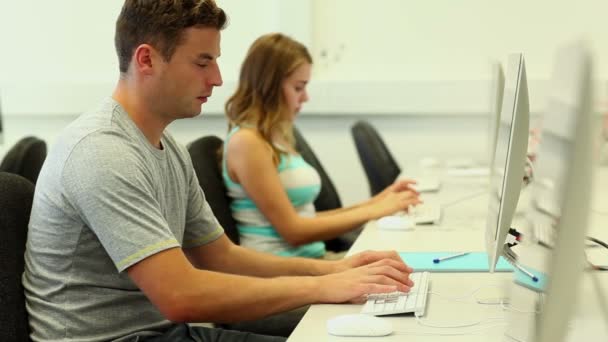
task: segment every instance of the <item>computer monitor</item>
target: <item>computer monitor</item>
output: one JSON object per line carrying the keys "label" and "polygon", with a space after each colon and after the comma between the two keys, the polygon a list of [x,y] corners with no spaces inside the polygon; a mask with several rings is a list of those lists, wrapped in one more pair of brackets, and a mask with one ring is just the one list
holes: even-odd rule
{"label": "computer monitor", "polygon": [[529,106],[526,73],[524,59],[522,54],[511,54],[508,59],[507,71],[500,117],[498,122],[496,149],[493,165],[490,166],[490,183],[489,190],[490,194],[486,224],[486,247],[490,272],[494,272],[496,264],[503,250],[504,245],[518,201],[524,174],[529,124]]}
{"label": "computer monitor", "polygon": [[530,237],[541,227],[553,229],[554,237],[549,245],[537,243],[538,239],[524,237],[517,254],[517,263],[527,272],[537,277],[538,282],[530,282],[526,275],[516,270],[514,274],[515,280],[511,293],[511,303],[515,303],[519,311],[529,312],[525,315],[515,311],[510,313],[506,335],[519,341],[552,342],[562,341],[568,333],[568,321],[575,307],[579,282],[584,264],[584,244],[591,199],[591,184],[593,167],[591,117],[592,106],[591,55],[583,42],[574,42],[557,50],[552,76],[551,87],[544,115],[541,138],[538,148],[534,179],[531,185],[530,205],[525,215],[525,221],[532,227]]}
{"label": "computer monitor", "polygon": [[505,77],[502,65],[498,62],[494,62],[492,65],[492,78],[490,88],[490,107],[489,111],[490,117],[489,123],[487,131],[488,137],[487,148],[488,166],[494,165],[494,160],[500,120],[500,116],[502,107],[505,82]]}

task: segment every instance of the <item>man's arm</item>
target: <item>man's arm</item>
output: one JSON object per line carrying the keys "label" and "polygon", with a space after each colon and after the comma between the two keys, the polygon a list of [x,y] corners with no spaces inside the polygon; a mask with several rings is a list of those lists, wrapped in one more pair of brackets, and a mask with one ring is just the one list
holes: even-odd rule
{"label": "man's arm", "polygon": [[187,322],[228,322],[254,319],[313,303],[338,303],[357,300],[367,293],[402,291],[408,291],[409,287],[404,284],[408,275],[382,261],[338,273],[315,277],[310,276],[263,278],[250,277],[197,269],[188,260],[181,248],[170,248],[146,258],[127,269],[129,276],[166,318],[172,321]]}
{"label": "man's arm", "polygon": [[339,262],[335,261],[327,261],[305,258],[290,257],[290,258],[276,256],[268,253],[263,253],[236,245],[224,235],[213,242],[201,246],[184,250],[189,260],[196,268],[228,273],[260,277],[295,276],[313,276],[329,274],[338,271]]}

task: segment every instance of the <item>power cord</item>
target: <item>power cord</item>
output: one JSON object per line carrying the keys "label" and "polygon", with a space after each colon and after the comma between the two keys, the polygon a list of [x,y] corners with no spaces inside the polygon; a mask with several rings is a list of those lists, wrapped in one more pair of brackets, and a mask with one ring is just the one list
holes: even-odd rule
{"label": "power cord", "polygon": [[[605,242],[596,238],[587,235],[586,239],[598,245],[607,249],[608,249],[608,244]],[[591,262],[587,256],[587,262],[590,266],[592,270],[601,271],[608,271],[608,267],[604,266],[596,265]]]}

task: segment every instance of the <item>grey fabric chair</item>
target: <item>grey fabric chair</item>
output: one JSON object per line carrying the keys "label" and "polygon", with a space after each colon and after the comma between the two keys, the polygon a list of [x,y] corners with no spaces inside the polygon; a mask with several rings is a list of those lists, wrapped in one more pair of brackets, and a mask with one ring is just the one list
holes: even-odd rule
{"label": "grey fabric chair", "polygon": [[7,153],[0,164],[0,171],[12,173],[20,175],[26,178],[35,184],[47,154],[47,147],[45,142],[35,137],[25,137],[18,141]]}
{"label": "grey fabric chair", "polygon": [[240,244],[239,233],[236,224],[231,212],[230,205],[231,200],[227,195],[227,190],[224,184],[220,165],[219,150],[223,145],[223,140],[216,136],[206,136],[196,140],[189,145],[188,148],[199,183],[205,194],[206,199],[210,206],[214,214],[224,229],[227,236],[236,244]]}
{"label": "grey fabric chair", "polygon": [[22,274],[24,270],[24,256],[28,226],[34,192],[34,185],[28,180],[12,173],[0,172],[0,341],[29,341],[28,315],[26,310],[24,292],[21,281]]}
{"label": "grey fabric chair", "polygon": [[[334,185],[316,155],[299,130],[294,125],[293,130],[296,150],[300,153],[304,160],[312,166],[318,173],[321,179],[321,189],[319,195],[314,203],[316,211],[322,211],[342,208],[342,203]],[[347,251],[352,245],[360,233],[362,229],[357,229],[333,239],[325,241],[326,249],[335,252],[340,252]]]}
{"label": "grey fabric chair", "polygon": [[380,136],[377,131],[369,122],[361,120],[356,122],[351,128],[351,131],[359,158],[366,174],[370,188],[371,196],[376,195],[393,183],[401,172],[400,168],[394,159],[391,153]]}

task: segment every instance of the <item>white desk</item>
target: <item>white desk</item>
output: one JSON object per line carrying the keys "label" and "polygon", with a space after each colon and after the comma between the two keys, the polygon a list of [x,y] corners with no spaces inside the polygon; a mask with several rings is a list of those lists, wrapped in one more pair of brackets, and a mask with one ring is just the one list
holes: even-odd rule
{"label": "white desk", "polygon": [[[420,341],[433,341],[448,339],[452,341],[503,341],[507,320],[494,319],[507,316],[507,312],[499,305],[480,305],[471,297],[466,301],[454,301],[443,297],[462,297],[483,286],[477,294],[478,298],[488,299],[500,297],[509,297],[512,281],[512,273],[432,273],[426,313],[422,322],[437,325],[457,325],[482,321],[486,322],[471,327],[450,329],[420,326],[412,315],[385,317],[393,323],[395,333],[386,337],[349,338],[329,335],[326,331],[327,320],[338,315],[361,312],[361,305],[346,304],[334,305],[313,305],[288,340],[289,342],[310,341],[403,341],[409,339]],[[349,252],[354,253],[369,249],[392,249],[402,251],[448,251],[453,250],[484,251],[485,218],[487,205],[487,196],[480,196],[445,208],[443,220],[436,226],[418,226],[414,231],[400,232],[378,230],[374,222],[368,224]],[[571,323],[572,329],[568,341],[608,341],[608,272],[584,274],[579,299],[579,307]],[[458,194],[467,195],[481,186],[458,185],[444,183],[442,190],[433,200],[444,202],[451,198],[458,198]],[[591,228],[589,234],[608,241],[608,216],[594,212],[590,221]],[[608,169],[602,169],[594,186],[597,192],[608,188]],[[606,204],[598,202],[607,195],[595,194],[592,207],[598,208]],[[461,333],[471,332],[471,334],[446,336],[440,334]],[[516,313],[520,315],[531,315],[528,313]]]}

